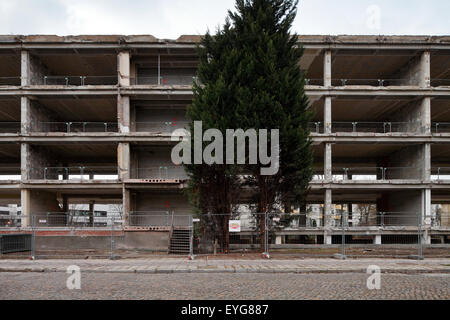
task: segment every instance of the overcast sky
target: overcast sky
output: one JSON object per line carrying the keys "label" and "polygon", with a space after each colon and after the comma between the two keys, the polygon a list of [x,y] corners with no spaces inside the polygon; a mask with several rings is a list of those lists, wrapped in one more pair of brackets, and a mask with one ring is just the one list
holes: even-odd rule
{"label": "overcast sky", "polygon": [[[183,34],[203,34],[208,28],[213,31],[218,25],[223,23],[228,9],[234,9],[234,0],[65,0],[0,0],[0,34],[49,34],[66,35],[89,34],[150,34],[160,38],[176,39]],[[450,0],[300,0],[299,13],[292,30],[300,34],[398,34],[421,35],[450,35]]]}

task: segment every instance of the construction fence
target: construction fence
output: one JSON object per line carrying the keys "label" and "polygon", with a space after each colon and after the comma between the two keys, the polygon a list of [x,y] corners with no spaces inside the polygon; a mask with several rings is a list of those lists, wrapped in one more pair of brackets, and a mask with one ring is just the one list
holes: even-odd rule
{"label": "construction fence", "polygon": [[253,213],[211,214],[194,217],[190,214],[176,214],[170,211],[146,212],[131,212],[126,218],[120,213],[106,215],[71,213],[45,213],[28,216],[0,216],[0,254],[4,257],[23,257],[35,259],[54,258],[100,258],[137,257],[150,254],[195,256],[256,254],[265,257],[273,256],[294,257],[411,257],[420,258],[432,254],[448,256],[450,252],[448,220],[448,214],[442,213],[431,219],[422,219],[421,213],[403,212],[375,212],[365,215],[338,210],[334,210],[331,215],[324,216],[322,212],[290,213]]}

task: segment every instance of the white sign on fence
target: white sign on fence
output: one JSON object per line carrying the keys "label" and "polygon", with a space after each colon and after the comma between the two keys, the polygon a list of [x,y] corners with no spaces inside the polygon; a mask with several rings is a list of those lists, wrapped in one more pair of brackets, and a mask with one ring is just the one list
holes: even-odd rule
{"label": "white sign on fence", "polygon": [[241,232],[241,221],[239,220],[229,220],[229,232]]}

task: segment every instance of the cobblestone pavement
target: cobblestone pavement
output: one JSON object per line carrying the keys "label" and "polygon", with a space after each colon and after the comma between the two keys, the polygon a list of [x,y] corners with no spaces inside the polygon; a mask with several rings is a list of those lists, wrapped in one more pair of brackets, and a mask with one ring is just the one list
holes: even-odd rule
{"label": "cobblestone pavement", "polygon": [[414,275],[400,274],[381,274],[381,290],[368,290],[366,284],[368,275],[355,273],[329,274],[171,274],[133,274],[89,273],[81,274],[81,290],[68,290],[66,286],[67,274],[59,273],[12,273],[2,272],[0,276],[0,299],[182,299],[221,299],[346,299],[450,299],[450,274],[418,274]]}
{"label": "cobblestone pavement", "polygon": [[191,261],[185,258],[164,258],[162,259],[85,260],[38,260],[34,261],[24,260],[0,260],[0,272],[66,272],[68,266],[73,265],[79,266],[83,272],[88,273],[165,273],[304,273],[321,272],[328,272],[332,273],[343,272],[351,272],[366,273],[367,267],[371,265],[378,265],[384,273],[422,273],[426,272],[443,273],[450,273],[450,259],[428,259],[420,261],[416,260],[400,259],[352,259],[344,260],[332,259],[272,260],[212,260],[198,259]]}

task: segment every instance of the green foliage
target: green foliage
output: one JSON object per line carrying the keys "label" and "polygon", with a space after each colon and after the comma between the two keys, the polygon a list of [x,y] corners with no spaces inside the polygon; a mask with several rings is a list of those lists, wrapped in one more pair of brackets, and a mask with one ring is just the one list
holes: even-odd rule
{"label": "green foliage", "polygon": [[[312,177],[312,153],[308,125],[312,115],[308,108],[308,100],[304,92],[305,78],[299,66],[299,61],[304,51],[298,44],[298,36],[289,32],[296,16],[298,0],[236,0],[236,12],[229,12],[224,26],[212,36],[208,33],[203,37],[198,50],[200,62],[197,74],[199,82],[194,84],[194,99],[187,113],[189,119],[203,121],[203,129],[216,128],[222,131],[224,135],[226,129],[274,129],[280,129],[280,169],[275,176],[261,176],[260,171],[261,165],[187,165],[186,169],[190,177],[189,194],[193,204],[200,213],[230,213],[235,208],[243,189],[247,187],[256,190],[253,200],[255,211],[260,212],[270,211],[304,203],[309,181]],[[252,173],[243,179],[239,179],[239,174]]]}

